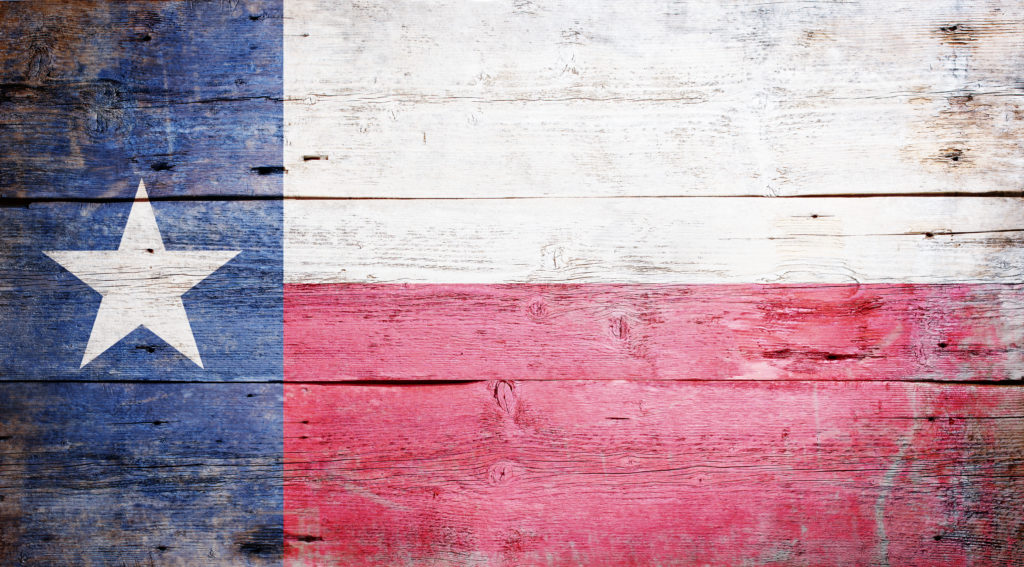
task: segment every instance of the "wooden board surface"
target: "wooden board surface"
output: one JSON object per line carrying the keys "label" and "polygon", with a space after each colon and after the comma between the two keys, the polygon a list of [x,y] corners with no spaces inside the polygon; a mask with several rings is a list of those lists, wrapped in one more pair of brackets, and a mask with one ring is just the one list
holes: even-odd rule
{"label": "wooden board surface", "polygon": [[197,565],[266,566],[281,564],[282,464],[282,386],[278,384],[36,383],[0,384],[0,565],[40,567],[58,565],[104,566]]}
{"label": "wooden board surface", "polygon": [[109,2],[102,0],[0,2],[0,137],[0,195],[5,199],[104,199],[125,197],[124,188],[133,189],[141,175],[177,197],[241,196],[272,197],[281,194],[282,83],[281,2],[277,0],[194,2]]}
{"label": "wooden board surface", "polygon": [[[66,201],[35,203],[27,207],[0,207],[0,332],[5,338],[0,353],[0,380],[38,379],[43,380],[187,380],[196,381],[281,380],[282,289],[281,252],[282,203],[275,200],[243,200],[159,201],[151,204],[167,251],[237,250],[241,253],[182,297],[205,364],[196,366],[147,329],[139,328],[89,365],[81,368],[82,352],[89,339],[102,296],[48,255],[47,251],[117,250],[136,194],[134,185],[112,202],[86,202]],[[109,266],[93,269],[95,278],[123,283],[124,288],[149,276],[120,273]],[[149,191],[158,198],[171,192],[165,184],[149,184]]]}
{"label": "wooden board surface", "polygon": [[285,281],[291,283],[369,282],[450,283],[568,282],[637,283],[964,283],[1018,283],[1024,276],[1024,248],[1021,244],[1024,214],[1020,198],[924,197],[860,199],[679,198],[466,200],[356,200],[348,201],[290,200],[285,203]]}
{"label": "wooden board surface", "polygon": [[1020,73],[1024,52],[1020,36],[1024,12],[1020,3],[947,0],[923,2],[697,2],[645,0],[625,4],[569,0],[480,2],[402,0],[385,4],[320,0],[295,0],[285,3],[286,195],[373,197],[470,197],[636,195],[786,195],[1020,191],[1024,174]]}
{"label": "wooden board surface", "polygon": [[[0,2],[0,553],[0,566],[305,565],[1024,565],[1022,249],[1024,8],[1017,2],[748,2],[514,0],[509,2],[268,0]],[[200,367],[143,325],[83,366],[101,295],[43,252],[118,249],[139,180],[143,178],[167,251],[240,251],[236,257],[181,298],[204,366]],[[90,276],[115,283],[125,274],[92,272]]]}
{"label": "wooden board surface", "polygon": [[[282,513],[281,358],[282,90],[281,4],[278,0],[128,2],[43,0],[30,2],[0,2],[0,418],[0,565],[41,567],[272,566],[282,563]],[[140,179],[146,180],[161,235],[168,251],[239,250],[238,256],[184,296],[183,302],[206,368],[200,367],[142,326],[85,366],[81,366],[101,295],[45,255],[44,251],[117,251]],[[140,274],[96,274],[109,282],[139,282]]]}
{"label": "wooden board surface", "polygon": [[285,385],[285,558],[288,565],[360,565],[365,563],[419,565],[1018,565],[1022,562],[1020,496],[1024,483],[1024,390],[1014,387],[904,384],[798,383],[503,382],[395,387]]}
{"label": "wooden board surface", "polygon": [[818,286],[798,285],[668,285],[650,286],[599,284],[440,285],[342,284],[329,286],[288,284],[285,293],[285,378],[291,381],[382,380],[499,380],[558,379],[996,381],[1024,380],[1024,321],[1024,290],[1018,285],[861,285]]}

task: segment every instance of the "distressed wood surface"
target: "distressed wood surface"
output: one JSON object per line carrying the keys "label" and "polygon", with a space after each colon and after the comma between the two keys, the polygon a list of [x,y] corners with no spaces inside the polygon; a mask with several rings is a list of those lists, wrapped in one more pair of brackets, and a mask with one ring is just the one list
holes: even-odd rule
{"label": "distressed wood surface", "polygon": [[[83,368],[79,367],[101,300],[100,294],[47,255],[45,251],[117,250],[125,229],[136,188],[128,186],[115,202],[36,202],[27,207],[0,207],[0,332],[5,337],[0,350],[0,380],[36,379],[43,380],[186,380],[191,381],[280,380],[282,363],[282,257],[281,246],[282,206],[280,201],[246,200],[157,201],[151,204],[167,251],[240,250],[239,254],[182,297],[205,367],[195,365],[147,329],[141,327]],[[121,283],[126,289],[138,284],[139,274],[126,275],[109,264],[96,267],[94,278]],[[156,199],[172,191],[161,182],[146,186]]]}
{"label": "distressed wood surface", "polygon": [[1024,63],[1024,9],[1019,2],[941,0],[925,2],[696,2],[647,0],[625,3],[568,0],[480,2],[402,0],[385,4],[323,0],[291,0],[285,4],[286,195],[379,197],[465,197],[643,195],[781,195],[1019,191],[1024,180],[1021,68]]}
{"label": "distressed wood surface", "polygon": [[282,464],[282,385],[267,384],[95,384],[43,383],[0,384],[0,566],[122,566],[181,565],[268,566],[281,564]]}
{"label": "distressed wood surface", "polygon": [[1024,208],[1017,198],[942,197],[938,198],[889,197],[864,199],[799,199],[719,198],[455,200],[363,200],[347,201],[291,200],[285,203],[285,282],[293,283],[370,282],[451,283],[568,282],[697,283],[806,282],[829,283],[1017,283],[1024,277],[1024,250],[1020,236],[1024,226]]}
{"label": "distressed wood surface", "polygon": [[128,2],[43,0],[28,2],[0,2],[0,157],[0,199],[76,198],[97,199],[122,197],[122,183],[134,187],[141,175],[177,197],[242,196],[273,197],[281,195],[282,6],[280,0]]}
{"label": "distressed wood surface", "polygon": [[1024,389],[988,386],[902,384],[606,382],[499,382],[399,387],[285,384],[285,565],[293,565],[759,565],[1024,565],[1020,495],[1024,487]]}
{"label": "distressed wood surface", "polygon": [[890,380],[1006,381],[1024,379],[1024,289],[1019,285],[911,285],[775,286],[771,285],[649,286],[597,284],[441,285],[289,285],[285,292],[285,378],[294,381],[387,380],[669,379],[674,380]]}
{"label": "distressed wood surface", "polygon": [[[282,67],[280,0],[164,1],[41,0],[29,2],[0,2],[0,414],[0,565],[13,567],[274,566],[282,563],[282,390],[281,381]],[[162,238],[169,250],[241,250],[239,256],[182,298],[206,368],[202,369],[142,327],[84,367],[79,368],[101,297],[43,253],[48,250],[116,250],[140,179],[148,185]],[[138,275],[97,273],[96,277],[116,283]]]}
{"label": "distressed wood surface", "polygon": [[[335,2],[326,0],[104,1],[0,2],[0,444],[0,565],[692,565],[1024,565],[1024,418],[1021,230],[1024,9],[1019,2],[573,2],[568,0]],[[117,249],[138,180],[145,179],[167,250],[240,250],[239,256],[182,298],[206,368],[200,368],[143,328],[79,369],[100,297],[42,251]],[[844,284],[814,289],[790,282]]]}

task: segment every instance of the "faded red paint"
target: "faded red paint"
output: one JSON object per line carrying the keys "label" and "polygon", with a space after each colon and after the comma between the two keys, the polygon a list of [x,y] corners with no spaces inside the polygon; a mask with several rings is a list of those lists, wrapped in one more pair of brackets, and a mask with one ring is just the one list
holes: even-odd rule
{"label": "faded red paint", "polygon": [[1024,388],[906,383],[595,381],[570,380],[386,386],[285,384],[285,565],[657,565],[1003,565],[1024,563],[1024,529],[1017,499],[1024,488]]}
{"label": "faded red paint", "polygon": [[770,380],[1019,380],[1023,366],[1019,350],[1024,308],[1024,287],[1013,285],[638,285],[623,284],[397,285],[285,285],[285,371],[287,380],[398,379],[747,379]]}

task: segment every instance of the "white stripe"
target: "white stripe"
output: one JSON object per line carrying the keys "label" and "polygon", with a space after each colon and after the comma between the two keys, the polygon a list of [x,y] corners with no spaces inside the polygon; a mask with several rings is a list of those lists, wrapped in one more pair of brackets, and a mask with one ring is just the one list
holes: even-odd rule
{"label": "white stripe", "polygon": [[286,4],[285,39],[286,194],[313,196],[418,196],[770,195],[1018,190],[1024,183],[1019,71],[1024,65],[1024,4],[945,0],[905,2],[719,2],[555,0],[478,1],[402,0],[388,1],[289,0]]}
{"label": "white stripe", "polygon": [[[285,20],[285,194],[290,197],[417,197],[417,201],[286,200],[286,271],[288,282],[915,282],[1016,282],[1024,275],[1018,231],[1024,224],[1018,199],[948,197],[783,200],[710,196],[1018,191],[1024,183],[1024,156],[1017,86],[1024,5],[1012,2],[996,10],[976,2],[793,2],[747,3],[571,0],[496,2],[421,0],[374,2],[289,0]],[[439,197],[550,197],[515,200],[443,200]]]}
{"label": "white stripe", "polygon": [[1024,279],[1024,255],[1018,230],[1024,229],[1024,209],[1018,199],[990,198],[901,198],[844,199],[704,198],[351,201],[285,200],[285,278],[287,282],[475,282],[668,282],[691,283],[760,282],[1018,282]]}

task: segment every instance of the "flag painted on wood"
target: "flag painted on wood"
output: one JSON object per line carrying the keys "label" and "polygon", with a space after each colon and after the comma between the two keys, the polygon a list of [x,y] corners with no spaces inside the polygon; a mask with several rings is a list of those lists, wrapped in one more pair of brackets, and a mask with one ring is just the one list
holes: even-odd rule
{"label": "flag painted on wood", "polygon": [[472,2],[185,1],[0,4],[1,55],[0,266],[0,564],[451,565],[970,565],[1023,564],[1024,430],[1024,305],[1019,104],[1020,7],[954,3],[748,6],[716,3]]}

